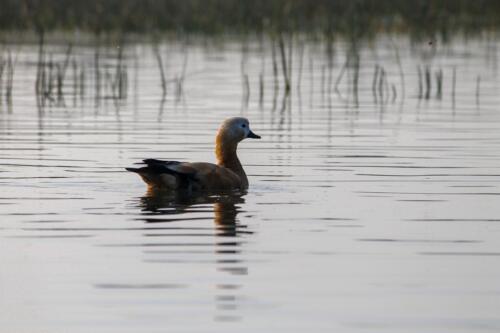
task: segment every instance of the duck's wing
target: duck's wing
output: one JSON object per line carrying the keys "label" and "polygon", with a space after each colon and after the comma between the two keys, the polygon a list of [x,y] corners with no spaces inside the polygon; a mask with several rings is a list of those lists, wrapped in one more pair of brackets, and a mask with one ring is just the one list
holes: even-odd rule
{"label": "duck's wing", "polygon": [[143,180],[150,186],[157,189],[173,190],[177,190],[181,189],[190,191],[199,188],[199,180],[196,176],[197,170],[189,166],[189,164],[176,161],[168,161],[153,159],[147,159],[142,161],[146,166],[138,168],[126,168],[127,171],[134,172],[140,175]]}
{"label": "duck's wing", "polygon": [[189,163],[189,167],[196,170],[196,176],[203,188],[209,190],[227,190],[238,189],[242,187],[242,182],[240,177],[234,172],[228,168],[221,166],[209,163],[201,162],[196,162],[194,163]]}

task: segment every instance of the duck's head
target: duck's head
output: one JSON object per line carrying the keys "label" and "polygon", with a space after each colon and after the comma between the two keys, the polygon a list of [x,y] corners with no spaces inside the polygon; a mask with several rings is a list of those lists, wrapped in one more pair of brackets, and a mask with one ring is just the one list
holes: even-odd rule
{"label": "duck's head", "polygon": [[261,137],[252,132],[250,128],[248,119],[241,117],[234,117],[225,120],[221,125],[218,131],[217,135],[217,139],[218,143],[237,143],[247,138],[260,139]]}

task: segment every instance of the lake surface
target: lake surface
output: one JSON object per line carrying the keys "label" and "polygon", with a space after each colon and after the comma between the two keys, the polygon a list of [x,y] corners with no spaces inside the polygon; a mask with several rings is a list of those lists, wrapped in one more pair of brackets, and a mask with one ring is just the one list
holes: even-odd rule
{"label": "lake surface", "polygon": [[[74,43],[61,95],[51,92],[37,99],[35,92],[38,51],[36,43],[11,44],[9,49],[15,62],[11,103],[6,103],[4,83],[0,116],[0,266],[0,326],[4,332],[328,332],[498,332],[500,328],[500,101],[496,38],[457,39],[443,46],[438,40],[411,44],[406,37],[382,36],[373,42],[360,42],[355,48],[338,40],[330,53],[325,43],[300,39],[293,41],[290,94],[285,94],[279,49],[275,49],[279,87],[275,87],[270,41],[172,40],[159,45],[168,84],[163,98],[158,62],[150,43],[132,42],[122,46],[123,61],[119,69],[126,74],[126,95],[117,96],[114,84],[119,48],[102,44],[97,57],[94,45]],[[213,162],[213,140],[220,121],[231,116],[248,116],[253,131],[262,136],[262,140],[246,140],[239,145],[239,155],[251,181],[248,193],[188,198],[148,195],[140,178],[123,170],[144,158]],[[46,58],[61,66],[64,62],[67,42],[45,45]],[[101,81],[97,92],[96,75]]]}

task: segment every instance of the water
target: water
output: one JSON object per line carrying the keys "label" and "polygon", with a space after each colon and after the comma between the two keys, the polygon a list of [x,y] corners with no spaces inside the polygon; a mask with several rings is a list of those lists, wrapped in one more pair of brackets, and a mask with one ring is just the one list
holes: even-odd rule
{"label": "water", "polygon": [[[3,101],[0,116],[0,212],[1,218],[0,325],[7,332],[174,332],[217,331],[330,332],[335,329],[345,332],[387,331],[400,332],[486,332],[499,330],[500,190],[500,122],[496,41],[487,39],[456,40],[450,44],[411,44],[405,39],[381,37],[374,42],[359,44],[359,68],[352,64],[340,75],[347,56],[352,57],[349,45],[338,41],[331,63],[322,43],[306,42],[300,67],[300,44],[294,44],[291,94],[287,99],[279,67],[279,89],[274,89],[271,49],[250,39],[244,48],[240,41],[172,42],[162,46],[168,82],[167,93],[163,101],[158,66],[149,44],[132,43],[123,48],[128,84],[126,99],[109,98],[118,49],[101,46],[102,86],[97,99],[94,78],[95,47],[82,45],[73,47],[78,72],[83,67],[85,92],[74,95],[72,66],[68,71],[62,101],[46,99],[43,107],[34,96],[37,45],[16,45],[12,50],[16,60],[12,106]],[[214,133],[223,118],[241,115],[250,118],[252,130],[263,138],[241,142],[239,152],[251,184],[247,193],[192,197],[148,196],[139,178],[123,169],[146,157],[194,161],[213,161]],[[418,66],[423,74],[427,65],[431,68],[431,93],[425,99],[425,80],[419,93]],[[57,62],[64,58],[66,46],[57,44],[46,46]],[[386,72],[386,82],[372,86],[376,64]],[[441,97],[437,92],[435,76],[440,69],[443,74]],[[186,75],[181,89],[177,83],[186,61]],[[263,99],[259,97],[259,75],[263,72]],[[245,74],[249,81],[250,95],[245,90]]]}

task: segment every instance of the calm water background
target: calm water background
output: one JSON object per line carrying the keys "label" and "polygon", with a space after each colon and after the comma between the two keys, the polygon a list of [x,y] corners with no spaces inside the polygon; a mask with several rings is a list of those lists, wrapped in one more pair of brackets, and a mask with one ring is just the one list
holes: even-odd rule
{"label": "calm water background", "polygon": [[[323,42],[294,41],[291,94],[285,95],[279,66],[279,87],[275,89],[270,42],[227,40],[170,41],[160,44],[170,85],[163,100],[157,63],[149,43],[132,42],[123,48],[128,81],[127,99],[106,98],[110,83],[102,83],[100,98],[96,98],[94,75],[95,47],[75,44],[72,56],[84,71],[85,92],[73,95],[73,71],[69,67],[62,101],[49,101],[42,107],[34,94],[37,44],[10,44],[11,54],[16,60],[12,106],[2,98],[0,117],[0,253],[0,326],[4,332],[235,332],[332,332],[392,331],[397,332],[496,332],[500,330],[500,188],[500,109],[497,40],[488,38],[456,39],[448,44],[411,43],[405,38],[383,36],[374,41],[356,44],[360,67],[341,70],[352,53],[351,45],[338,40],[330,56]],[[123,169],[145,157],[194,161],[213,161],[214,133],[223,118],[240,115],[250,118],[252,129],[263,139],[240,143],[239,155],[252,183],[247,193],[193,198],[149,197],[139,178]],[[112,75],[118,48],[108,44],[100,49],[103,82]],[[419,91],[418,67],[431,69],[432,87],[427,100]],[[386,71],[382,99],[373,81],[376,65]],[[67,44],[45,45],[55,62],[63,59]],[[186,75],[181,92],[175,83],[187,58]],[[438,94],[434,75],[443,72],[442,95]],[[259,76],[262,72],[263,96],[259,98]],[[453,70],[457,81],[453,94]],[[245,76],[251,92],[246,93]]]}

